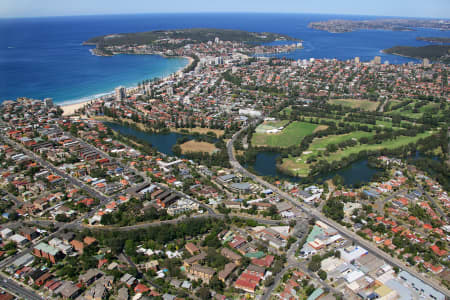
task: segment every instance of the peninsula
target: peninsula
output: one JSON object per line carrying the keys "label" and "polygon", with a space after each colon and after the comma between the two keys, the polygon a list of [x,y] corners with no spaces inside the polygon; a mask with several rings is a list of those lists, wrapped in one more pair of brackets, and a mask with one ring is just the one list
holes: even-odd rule
{"label": "peninsula", "polygon": [[450,45],[428,45],[420,47],[406,46],[397,46],[383,50],[384,54],[385,53],[421,59],[426,58],[433,61],[440,61],[447,64],[450,60]]}
{"label": "peninsula", "polygon": [[429,42],[432,43],[449,44],[450,42],[450,38],[444,37],[417,37],[416,40]]}
{"label": "peninsula", "polygon": [[188,47],[193,44],[222,41],[226,42],[241,43],[245,45],[245,48],[254,48],[264,43],[270,43],[276,41],[285,41],[300,42],[301,40],[282,34],[263,32],[250,32],[239,30],[222,29],[200,28],[193,28],[191,29],[163,30],[133,33],[129,33],[113,34],[95,37],[88,40],[83,43],[85,45],[94,45],[97,47],[91,51],[97,55],[108,56],[116,54],[162,54],[167,56],[171,56],[175,55],[174,51],[183,47]]}
{"label": "peninsula", "polygon": [[[117,87],[114,93],[93,100],[68,116],[49,98],[43,100],[24,98],[0,103],[0,236],[0,290],[9,290],[23,299],[209,299],[250,299],[271,300],[294,299],[353,299],[374,297],[447,300],[450,295],[450,273],[448,259],[450,226],[449,213],[450,171],[448,147],[448,126],[450,122],[450,106],[448,102],[448,65],[437,63],[382,64],[378,57],[371,61],[326,59],[293,60],[283,57],[263,55],[300,47],[300,42],[258,43],[262,39],[282,40],[283,36],[245,33],[249,39],[230,40],[214,31],[205,42],[198,42],[191,36],[156,38],[154,42],[121,37],[122,41],[113,42],[114,37],[97,39],[103,52],[148,54],[161,52],[165,55],[192,57],[194,62],[183,70],[166,77],[143,81],[133,88]],[[356,180],[338,171],[348,166]]]}
{"label": "peninsula", "polygon": [[400,19],[390,18],[388,19],[358,20],[348,20],[338,19],[325,21],[313,22],[309,23],[308,27],[319,30],[327,31],[333,33],[338,33],[351,32],[359,30],[380,30],[403,31],[414,31],[417,27],[445,30],[450,30],[450,22],[447,20],[438,20],[416,19]]}

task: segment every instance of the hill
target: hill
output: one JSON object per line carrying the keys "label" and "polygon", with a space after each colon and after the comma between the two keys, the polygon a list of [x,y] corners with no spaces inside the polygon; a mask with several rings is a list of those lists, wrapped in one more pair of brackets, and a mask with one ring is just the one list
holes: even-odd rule
{"label": "hill", "polygon": [[450,38],[444,37],[417,37],[416,40],[424,41],[432,43],[449,44],[450,42]]}
{"label": "hill", "polygon": [[85,45],[97,45],[97,47],[104,46],[136,45],[163,44],[170,43],[176,48],[181,47],[188,43],[199,43],[213,41],[217,38],[223,41],[240,42],[251,44],[252,43],[267,43],[279,40],[284,40],[297,41],[297,39],[285,35],[265,32],[258,33],[239,30],[222,29],[200,28],[192,28],[194,29],[162,30],[133,33],[123,33],[100,36],[92,38],[84,42]]}
{"label": "hill", "polygon": [[427,58],[434,61],[441,61],[445,63],[450,63],[450,45],[429,45],[427,46],[418,47],[406,46],[397,46],[387,49],[383,50],[384,53],[399,55],[404,56],[421,59]]}

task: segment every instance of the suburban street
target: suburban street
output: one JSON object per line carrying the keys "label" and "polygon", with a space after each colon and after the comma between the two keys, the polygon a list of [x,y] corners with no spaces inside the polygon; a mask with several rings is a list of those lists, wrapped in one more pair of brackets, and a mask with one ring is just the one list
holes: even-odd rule
{"label": "suburban street", "polygon": [[441,207],[436,201],[433,197],[432,197],[424,190],[422,186],[418,186],[419,191],[427,198],[427,200],[434,204],[435,207],[438,212],[443,219],[448,220],[448,218],[446,214],[444,212]]}
{"label": "suburban street", "polygon": [[234,134],[227,144],[227,149],[231,165],[236,171],[241,173],[265,187],[270,189],[281,197],[289,201],[298,208],[303,210],[304,212],[317,219],[334,228],[343,236],[359,244],[371,252],[378,257],[393,265],[398,267],[408,272],[442,293],[450,297],[450,291],[439,283],[429,278],[427,278],[411,267],[405,265],[405,263],[396,258],[392,257],[388,254],[377,247],[377,246],[366,240],[350,230],[334,221],[327,218],[320,212],[314,208],[307,206],[283,191],[243,168],[236,159],[233,152],[233,146],[234,142],[241,132],[242,132],[248,128],[248,126],[241,129],[241,130]]}
{"label": "suburban street", "polygon": [[0,287],[11,292],[14,295],[21,298],[28,300],[42,300],[44,299],[33,291],[22,286],[12,280],[7,278],[4,276],[0,274]]}

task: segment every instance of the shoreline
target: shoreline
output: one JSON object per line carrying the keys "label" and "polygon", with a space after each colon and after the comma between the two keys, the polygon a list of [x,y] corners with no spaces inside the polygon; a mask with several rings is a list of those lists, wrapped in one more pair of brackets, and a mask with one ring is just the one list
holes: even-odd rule
{"label": "shoreline", "polygon": [[379,51],[384,54],[397,56],[411,59],[417,60],[418,62],[423,61],[423,58],[419,58],[396,53],[391,53],[384,51],[387,49],[383,49]]}
{"label": "shoreline", "polygon": [[[83,98],[66,102],[56,103],[63,111],[63,116],[69,116],[74,114],[76,110],[80,109],[86,105],[110,96],[114,94],[114,91],[111,91],[96,95],[88,96],[83,99]],[[191,56],[176,56],[173,58],[183,58],[188,60],[187,64],[175,72],[168,74],[160,80],[164,81],[175,75],[179,74],[180,72],[184,72],[185,69],[190,67],[193,64],[194,60]],[[126,87],[127,92],[135,89],[139,86],[135,85],[135,86]],[[162,57],[167,58],[167,57],[160,55]],[[154,53],[150,55],[155,55]],[[94,55],[96,54],[91,54]]]}

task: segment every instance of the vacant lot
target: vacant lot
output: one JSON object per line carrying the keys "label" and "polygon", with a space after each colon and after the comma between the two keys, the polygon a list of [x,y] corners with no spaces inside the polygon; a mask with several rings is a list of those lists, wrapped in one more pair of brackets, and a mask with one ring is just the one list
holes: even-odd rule
{"label": "vacant lot", "polygon": [[370,111],[375,111],[379,104],[379,102],[371,101],[363,99],[332,99],[328,101],[330,104],[339,105],[345,106],[353,108],[359,108],[363,110]]}
{"label": "vacant lot", "polygon": [[308,135],[313,133],[319,125],[305,122],[295,121],[290,124],[279,133],[272,134],[262,133],[254,133],[251,141],[253,146],[287,147],[300,144],[303,138]]}
{"label": "vacant lot", "polygon": [[212,153],[217,149],[214,144],[192,140],[184,143],[180,145],[182,153],[193,152],[206,152],[211,154]]}
{"label": "vacant lot", "polygon": [[215,133],[217,137],[221,137],[224,133],[224,130],[218,129],[214,129],[198,127],[193,127],[195,128],[171,128],[171,131],[177,132],[188,131],[189,133],[193,133],[206,134],[209,132],[213,132]]}

